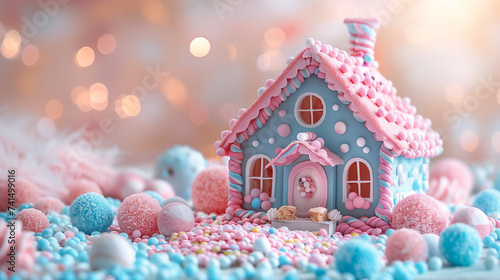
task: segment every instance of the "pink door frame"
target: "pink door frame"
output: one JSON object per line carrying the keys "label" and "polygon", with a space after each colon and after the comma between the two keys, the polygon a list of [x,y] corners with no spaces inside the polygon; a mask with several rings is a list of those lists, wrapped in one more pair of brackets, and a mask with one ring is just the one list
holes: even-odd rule
{"label": "pink door frame", "polygon": [[[294,166],[289,175],[288,184],[288,200],[290,205],[294,205],[293,196],[295,189],[295,178],[299,172],[305,168],[313,168],[317,173],[319,177],[320,182],[316,182],[317,186],[321,185],[323,187],[317,187],[316,190],[321,196],[320,205],[311,205],[311,207],[326,207],[327,198],[328,194],[328,183],[327,179],[326,174],[323,168],[319,163],[315,163],[311,161],[306,161],[298,163]],[[305,213],[297,211],[299,215],[298,217],[305,216],[309,216],[308,213]]]}

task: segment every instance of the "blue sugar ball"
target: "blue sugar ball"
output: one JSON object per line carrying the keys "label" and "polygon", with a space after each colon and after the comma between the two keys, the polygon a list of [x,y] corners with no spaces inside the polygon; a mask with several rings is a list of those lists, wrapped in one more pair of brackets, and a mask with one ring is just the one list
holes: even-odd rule
{"label": "blue sugar ball", "polygon": [[146,190],[148,191],[144,191],[145,193],[149,195],[155,199],[161,204],[164,200],[164,198],[158,193],[154,191]]}
{"label": "blue sugar ball", "polygon": [[103,196],[93,192],[81,195],[74,200],[70,207],[69,214],[72,224],[80,230],[87,234],[90,234],[95,231],[102,232],[108,229],[111,224],[112,224],[114,217],[111,206]]}
{"label": "blue sugar ball", "polygon": [[431,271],[435,271],[440,270],[443,266],[443,262],[441,258],[437,256],[432,256],[434,257],[429,258],[428,263],[429,268]]}
{"label": "blue sugar ball", "polygon": [[473,202],[473,206],[480,209],[481,210],[488,216],[494,213],[500,213],[500,191],[499,191],[495,189],[488,189],[479,193],[476,197]]}
{"label": "blue sugar ball", "polygon": [[457,223],[447,228],[441,233],[439,243],[441,252],[448,262],[453,266],[470,266],[478,261],[482,253],[483,245],[482,240],[478,232],[473,228],[465,224]]}
{"label": "blue sugar ball", "polygon": [[335,255],[336,266],[340,273],[344,273],[348,272],[353,274],[356,279],[368,278],[380,271],[382,267],[382,260],[375,247],[369,243],[362,240],[358,239],[348,241],[346,244],[339,248]]}
{"label": "blue sugar ball", "polygon": [[155,178],[165,179],[174,189],[176,195],[188,200],[191,198],[191,186],[196,176],[199,172],[207,167],[207,162],[201,153],[187,146],[182,146],[176,145],[166,151],[158,157],[155,168]]}

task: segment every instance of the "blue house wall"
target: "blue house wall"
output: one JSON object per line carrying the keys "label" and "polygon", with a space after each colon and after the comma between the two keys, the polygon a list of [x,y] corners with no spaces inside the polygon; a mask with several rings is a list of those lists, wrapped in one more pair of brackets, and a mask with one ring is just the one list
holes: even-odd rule
{"label": "blue house wall", "polygon": [[430,159],[422,157],[423,158],[408,159],[403,156],[394,157],[394,161],[392,165],[392,179],[393,181],[391,191],[393,198],[393,204],[396,205],[400,200],[409,195],[417,193],[426,193],[428,188],[428,174],[425,169],[429,166]]}
{"label": "blue house wall", "polygon": [[[243,160],[241,166],[243,181],[243,197],[246,193],[246,165],[249,158],[254,155],[259,154],[267,155],[271,159],[276,157],[276,148],[285,148],[288,144],[297,139],[297,134],[301,132],[313,132],[325,140],[325,147],[342,158],[345,163],[334,167],[323,165],[329,184],[327,203],[328,210],[337,209],[344,215],[361,216],[374,216],[379,197],[379,186],[378,169],[380,160],[379,155],[382,142],[375,140],[373,133],[366,128],[364,122],[356,120],[348,106],[339,100],[337,92],[330,90],[324,80],[314,75],[305,79],[304,83],[273,111],[266,123],[245,141],[241,145],[243,152]],[[344,205],[343,198],[343,169],[350,159],[359,157],[364,159],[370,163],[372,169],[373,193],[373,201],[369,209],[361,209],[347,210]],[[324,120],[317,128],[305,128],[296,121],[294,111],[296,103],[302,93],[313,92],[319,94],[325,102],[326,116]],[[275,166],[275,201],[272,206],[278,208],[283,205],[288,205],[288,175],[295,164],[309,160],[308,155],[304,155],[288,166]],[[277,132],[280,124],[289,124],[291,133],[287,136],[282,138]],[[344,122],[348,128],[341,136],[334,131],[335,124],[340,121]],[[341,144],[346,144],[350,147],[346,153],[342,152],[340,148]],[[243,202],[243,209],[254,209],[250,204]],[[281,117],[279,112],[283,110],[287,114]],[[294,84],[300,84],[296,78]],[[360,137],[364,139],[359,141]]]}

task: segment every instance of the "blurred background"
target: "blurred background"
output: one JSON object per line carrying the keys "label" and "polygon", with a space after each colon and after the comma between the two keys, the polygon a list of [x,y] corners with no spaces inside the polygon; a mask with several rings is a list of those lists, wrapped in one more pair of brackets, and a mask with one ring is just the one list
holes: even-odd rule
{"label": "blurred background", "polygon": [[268,79],[277,77],[284,68],[287,57],[294,56],[305,47],[305,40],[311,37],[345,50],[349,48],[347,27],[342,23],[345,17],[376,17],[381,22],[374,55],[380,64],[380,71],[393,82],[400,96],[409,96],[421,115],[432,119],[434,129],[441,133],[444,141],[444,155],[478,162],[495,160],[500,154],[500,2],[459,0],[315,1],[283,0],[279,1],[205,0],[177,1],[155,0],[106,0],[96,1],[64,0],[16,1],[0,0],[0,104],[16,114],[35,116],[37,133],[49,139],[61,131],[87,127],[88,137],[96,147],[117,146],[127,153],[122,164],[146,164],[154,162],[158,153],[175,144],[186,144],[200,151],[208,158],[215,157],[214,143],[240,108],[249,106],[257,97],[257,91]]}

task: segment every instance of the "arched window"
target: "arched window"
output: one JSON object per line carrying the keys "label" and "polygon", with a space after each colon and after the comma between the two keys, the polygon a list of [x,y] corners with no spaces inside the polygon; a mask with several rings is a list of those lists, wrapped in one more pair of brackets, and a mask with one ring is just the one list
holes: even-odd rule
{"label": "arched window", "polygon": [[301,95],[297,101],[295,107],[295,116],[299,124],[305,127],[311,128],[319,126],[325,118],[326,112],[325,107],[326,109],[325,103],[321,96],[316,93],[308,92]]}
{"label": "arched window", "polygon": [[268,156],[264,155],[254,155],[247,161],[246,172],[247,184],[246,193],[248,194],[252,189],[257,188],[263,193],[267,193],[270,197],[274,198],[274,177],[275,171],[273,166],[266,168],[265,167],[271,160]]}
{"label": "arched window", "polygon": [[348,195],[352,192],[356,193],[357,195],[366,199],[370,202],[374,201],[373,200],[373,180],[372,169],[369,163],[365,160],[361,158],[352,158],[346,165],[343,172],[343,202],[346,202],[348,199]]}

